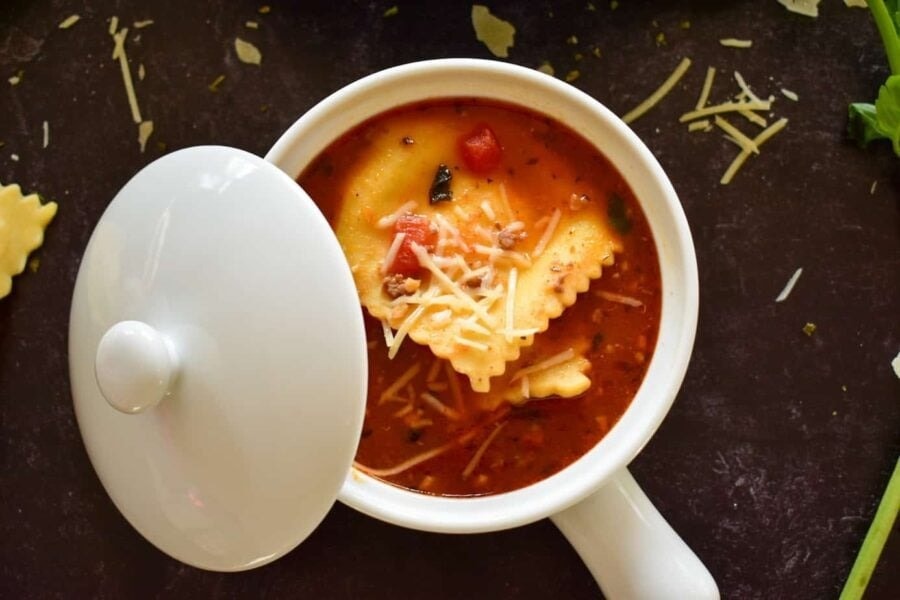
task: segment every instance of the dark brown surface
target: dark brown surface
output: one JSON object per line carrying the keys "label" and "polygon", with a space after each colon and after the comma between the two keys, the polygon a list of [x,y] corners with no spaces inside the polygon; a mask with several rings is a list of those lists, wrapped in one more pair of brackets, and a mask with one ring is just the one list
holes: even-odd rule
{"label": "dark brown surface", "polygon": [[[900,349],[900,229],[897,160],[885,145],[862,152],[844,139],[846,103],[872,99],[888,70],[867,12],[826,1],[817,20],[789,14],[773,0],[737,2],[622,2],[614,12],[604,0],[591,12],[580,2],[491,4],[494,11],[518,27],[510,61],[531,66],[549,58],[560,75],[577,66],[582,75],[574,84],[621,113],[650,93],[684,55],[695,64],[674,93],[634,126],[665,167],[681,197],[695,236],[701,279],[700,330],[686,382],[671,414],[631,468],[647,493],[708,566],[727,598],[836,598],[900,450],[900,384],[889,364]],[[497,534],[455,537],[424,534],[383,524],[337,505],[314,535],[282,560],[237,576],[201,572],[171,560],[144,541],[115,510],[87,460],[74,418],[67,374],[67,314],[79,260],[98,217],[119,188],[140,168],[167,150],[205,143],[228,144],[262,154],[293,120],[330,92],[374,70],[419,59],[455,56],[490,57],[471,31],[468,3],[402,3],[396,16],[382,17],[391,3],[273,2],[270,15],[257,15],[257,2],[5,2],[0,11],[0,182],[17,182],[59,203],[59,212],[48,233],[38,272],[21,275],[0,309],[0,597],[385,597],[596,597],[598,589],[572,549],[548,521]],[[736,150],[717,133],[688,135],[676,117],[694,104],[707,64],[721,68],[714,99],[726,97],[726,74],[737,68],[758,91],[795,90],[801,101],[776,100],[776,112],[791,122],[726,188],[716,182]],[[105,19],[115,14],[125,23],[152,17],[156,22],[128,44],[133,69],[143,62],[148,77],[137,85],[142,110],[157,126],[145,155],[139,153]],[[868,598],[895,598],[900,585],[900,541],[895,534],[873,579]],[[231,44],[236,34],[256,43],[264,53],[261,69],[237,62]],[[772,302],[792,272],[802,265],[804,274],[787,303]],[[734,36],[755,41],[750,50],[723,49],[717,39]],[[55,26],[72,12],[83,18],[69,31]],[[50,147],[41,150],[43,120],[50,123]],[[221,73],[227,77],[217,94],[206,88]],[[5,79],[23,68],[23,83],[10,87]],[[812,338],[800,332],[807,320],[819,326]],[[249,18],[261,22],[257,32],[243,28]],[[656,46],[656,33],[665,32],[667,44]],[[589,54],[595,44],[603,50],[600,60]]]}

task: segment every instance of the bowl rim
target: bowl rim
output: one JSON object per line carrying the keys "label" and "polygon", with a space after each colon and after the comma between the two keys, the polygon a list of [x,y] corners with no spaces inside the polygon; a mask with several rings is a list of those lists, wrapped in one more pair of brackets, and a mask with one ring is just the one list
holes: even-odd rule
{"label": "bowl rim", "polygon": [[636,194],[656,240],[663,288],[662,311],[657,345],[641,386],[623,416],[595,446],[566,468],[534,484],[506,493],[474,497],[448,497],[422,494],[391,485],[352,469],[338,497],[343,503],[378,519],[420,530],[449,533],[473,533],[506,529],[548,517],[576,503],[598,490],[612,474],[626,467],[653,435],[672,405],[685,374],[695,339],[699,305],[699,289],[696,257],[688,222],[673,186],[651,151],[623,121],[593,97],[566,83],[532,69],[492,60],[451,58],[422,61],[389,68],[359,79],[325,98],[298,119],[279,138],[265,157],[295,179],[316,155],[331,142],[372,116],[402,105],[442,98],[484,98],[513,104],[553,118],[585,137],[617,168]]}

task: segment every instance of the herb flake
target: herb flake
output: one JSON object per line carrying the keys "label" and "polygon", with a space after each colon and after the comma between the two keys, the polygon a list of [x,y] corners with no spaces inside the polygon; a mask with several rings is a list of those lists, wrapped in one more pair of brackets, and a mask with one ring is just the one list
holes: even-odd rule
{"label": "herb flake", "polygon": [[452,191],[450,187],[452,179],[452,173],[448,167],[444,164],[440,164],[437,169],[429,192],[429,200],[430,204],[435,204],[439,202],[452,200]]}
{"label": "herb flake", "polygon": [[607,215],[610,222],[615,229],[621,234],[625,234],[629,233],[632,227],[632,223],[627,214],[625,203],[622,197],[617,194],[613,193],[608,202]]}

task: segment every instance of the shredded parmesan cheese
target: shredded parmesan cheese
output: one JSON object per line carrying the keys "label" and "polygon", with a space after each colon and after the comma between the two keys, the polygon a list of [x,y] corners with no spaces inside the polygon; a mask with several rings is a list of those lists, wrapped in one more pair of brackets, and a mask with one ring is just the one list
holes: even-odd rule
{"label": "shredded parmesan cheese", "polygon": [[803,273],[803,268],[798,268],[785,285],[784,288],[775,300],[775,302],[784,302],[791,293],[797,283],[797,281]]}
{"label": "shredded parmesan cheese", "polygon": [[759,154],[759,150],[755,143],[748,137],[720,115],[716,115],[715,120],[715,124],[728,134],[730,135],[732,140],[744,150],[758,154]]}
{"label": "shredded parmesan cheese", "polygon": [[406,236],[406,232],[398,232],[395,236],[384,259],[380,269],[382,274],[386,274],[388,269],[393,263],[399,251]]}
{"label": "shredded parmesan cheese", "polygon": [[778,303],[782,302],[787,299],[800,277],[802,273],[802,268],[798,268],[791,277],[786,284],[774,301]]}
{"label": "shredded parmesan cheese", "polygon": [[154,126],[151,120],[141,122],[138,126],[138,141],[141,153],[144,153],[147,142],[152,134]]}
{"label": "shredded parmesan cheese", "polygon": [[768,101],[748,101],[746,102],[727,102],[717,105],[710,106],[699,109],[683,114],[679,119],[680,122],[687,122],[698,118],[703,117],[730,112],[734,112],[742,110],[758,110],[769,111],[772,104]]}
{"label": "shredded parmesan cheese", "polygon": [[143,81],[145,77],[146,74],[145,69],[143,64],[141,63],[138,68],[138,77],[139,81]]}
{"label": "shredded parmesan cheese", "polygon": [[752,41],[732,38],[726,38],[724,39],[720,39],[719,41],[722,46],[736,48],[750,48],[752,45]]}
{"label": "shredded parmesan cheese", "polygon": [[80,16],[77,14],[73,14],[68,17],[60,23],[59,22],[58,29],[67,29],[71,27],[80,20]]}
{"label": "shredded parmesan cheese", "polygon": [[453,369],[450,363],[446,361],[442,361],[450,388],[451,394],[453,396],[457,411],[463,414],[465,413],[465,406],[460,386],[458,381],[456,372]]}
{"label": "shredded parmesan cheese", "polygon": [[443,360],[439,358],[435,357],[435,358],[426,376],[426,383],[430,384],[436,380],[443,364]]}
{"label": "shredded parmesan cheese", "polygon": [[442,454],[456,446],[458,442],[454,440],[436,448],[419,454],[391,468],[381,469],[375,469],[367,467],[357,462],[353,463],[356,468],[363,472],[376,477],[388,477],[396,475]]}
{"label": "shredded parmesan cheese", "polygon": [[403,341],[411,328],[423,313],[427,307],[423,304],[418,306],[413,312],[408,315],[397,331],[392,344],[389,349],[388,355],[389,359],[393,359],[399,350]]}
{"label": "shredded parmesan cheese", "polygon": [[486,344],[474,341],[464,337],[458,335],[454,335],[453,338],[455,342],[461,345],[473,348],[480,351],[485,351],[489,350],[489,346]]}
{"label": "shredded parmesan cheese", "polygon": [[422,392],[419,397],[429,406],[442,415],[451,420],[456,421],[460,420],[461,416],[457,411],[441,402],[439,399],[429,392]]}
{"label": "shredded parmesan cheese", "polygon": [[258,22],[254,21],[248,21],[245,23],[245,27],[249,29],[258,29],[259,26]]}
{"label": "shredded parmesan cheese", "polygon": [[561,216],[561,212],[558,208],[554,210],[541,237],[533,250],[532,255],[535,258],[539,257],[547,247],[559,223]]}
{"label": "shredded parmesan cheese", "polygon": [[114,43],[113,60],[119,60],[123,81],[133,120],[135,124],[140,124],[142,121],[141,115],[134,88],[124,44],[127,36],[128,28],[124,28],[113,35]]}
{"label": "shredded parmesan cheese", "polygon": [[599,297],[605,300],[622,304],[633,307],[640,307],[644,304],[638,299],[628,296],[602,290],[598,290],[594,293]]}
{"label": "shredded parmesan cheese", "polygon": [[398,392],[418,374],[421,368],[421,364],[417,362],[406,370],[402,375],[383,391],[379,398],[379,404],[383,403],[391,397],[396,396]]}
{"label": "shredded parmesan cheese", "polygon": [[514,318],[515,300],[518,270],[514,267],[509,271],[508,290],[506,297],[505,315],[506,337],[507,341],[511,341],[513,336],[509,333],[514,329]]}
{"label": "shredded parmesan cheese", "polygon": [[485,200],[479,205],[482,211],[488,219],[492,221],[496,221],[496,215],[489,201]]}
{"label": "shredded parmesan cheese", "polygon": [[705,107],[712,87],[716,72],[715,67],[708,67],[703,86],[702,86],[700,95],[696,104],[696,109],[701,109]]}
{"label": "shredded parmesan cheese", "polygon": [[118,29],[118,24],[119,20],[117,16],[113,16],[110,20],[108,31],[109,35],[114,35]]}
{"label": "shredded parmesan cheese", "polygon": [[781,87],[781,93],[787,98],[795,102],[799,100],[798,94],[790,90]]}
{"label": "shredded parmesan cheese", "polygon": [[147,20],[135,21],[132,26],[136,29],[140,29],[151,25],[154,24],[154,21],[150,19],[145,19]]}
{"label": "shredded parmesan cheese", "polygon": [[509,382],[513,382],[525,376],[545,370],[574,358],[575,355],[573,347],[550,357],[533,365],[519,369],[513,376]]}
{"label": "shredded parmesan cheese", "polygon": [[891,362],[891,366],[896,376],[900,379],[900,352]]}
{"label": "shredded parmesan cheese", "polygon": [[733,75],[735,80],[745,96],[751,101],[756,102],[763,102],[757,95],[753,93],[750,87],[739,72],[734,71]]}
{"label": "shredded parmesan cheese", "polygon": [[691,64],[690,59],[685,57],[676,68],[658,89],[636,107],[624,115],[621,119],[626,123],[631,123],[651,109],[663,98],[670,92],[687,71]]}
{"label": "shredded parmesan cheese", "polygon": [[382,320],[381,323],[383,331],[386,346],[389,348],[393,345],[394,336],[393,331],[390,326],[386,321]]}
{"label": "shredded parmesan cheese", "polygon": [[495,428],[478,448],[472,458],[462,472],[462,478],[467,479],[477,467],[487,449],[507,423],[504,422],[495,427]]}
{"label": "shredded parmesan cheese", "polygon": [[[720,183],[724,185],[728,184],[739,170],[751,153],[743,149],[733,161],[721,178]],[[785,117],[765,129],[752,140],[757,147],[761,146],[765,142],[785,127],[788,121]]]}
{"label": "shredded parmesan cheese", "polygon": [[755,113],[750,110],[743,109],[735,112],[749,121],[763,128],[767,126],[767,120]]}
{"label": "shredded parmesan cheese", "polygon": [[436,281],[443,286],[446,291],[456,296],[464,303],[488,325],[492,325],[492,320],[484,308],[477,303],[454,282],[434,264],[427,252],[423,247],[416,243],[411,243],[411,249],[418,259],[420,265],[429,270],[434,276]]}
{"label": "shredded parmesan cheese", "polygon": [[399,207],[394,213],[380,218],[376,223],[376,227],[382,229],[393,227],[399,217],[409,213],[417,208],[417,204],[415,201],[408,201]]}
{"label": "shredded parmesan cheese", "polygon": [[688,132],[703,131],[708,131],[712,128],[710,121],[707,119],[703,119],[701,120],[695,121],[688,124]]}
{"label": "shredded parmesan cheese", "polygon": [[43,133],[42,148],[46,149],[49,144],[49,126],[48,121],[44,120],[42,125]]}
{"label": "shredded parmesan cheese", "polygon": [[405,406],[392,414],[396,418],[401,418],[412,412],[414,408],[413,404],[410,403],[405,405]]}

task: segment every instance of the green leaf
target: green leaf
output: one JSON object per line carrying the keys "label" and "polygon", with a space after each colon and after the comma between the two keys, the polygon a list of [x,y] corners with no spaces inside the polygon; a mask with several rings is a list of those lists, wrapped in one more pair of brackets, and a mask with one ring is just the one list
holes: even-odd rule
{"label": "green leaf", "polygon": [[882,133],[887,137],[892,140],[895,153],[900,157],[900,75],[891,75],[880,89],[875,104],[875,113],[878,129]]}
{"label": "green leaf", "polygon": [[864,147],[874,140],[890,138],[878,128],[875,105],[867,103],[854,103],[849,105],[848,135],[860,146]]}
{"label": "green leaf", "polygon": [[609,199],[608,203],[607,214],[610,222],[617,231],[622,234],[627,234],[631,229],[632,223],[628,216],[624,200],[618,194],[613,193]]}
{"label": "green leaf", "polygon": [[883,132],[892,132],[900,126],[900,75],[892,75],[886,80],[885,84],[881,86],[875,104],[876,114],[879,127]]}

